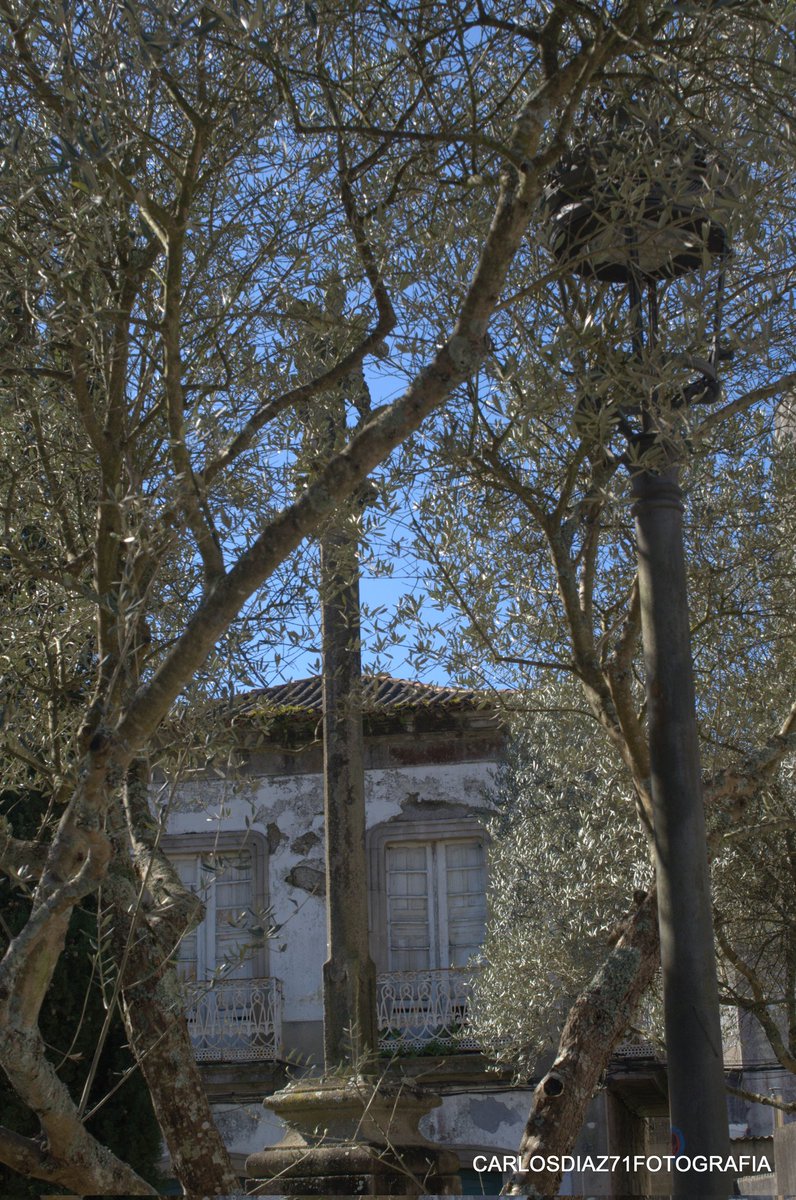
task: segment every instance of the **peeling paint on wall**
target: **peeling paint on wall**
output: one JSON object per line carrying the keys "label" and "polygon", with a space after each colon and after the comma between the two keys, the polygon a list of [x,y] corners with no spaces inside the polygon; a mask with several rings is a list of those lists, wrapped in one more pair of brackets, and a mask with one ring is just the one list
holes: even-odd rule
{"label": "peeling paint on wall", "polygon": [[306,855],[308,851],[319,845],[322,841],[320,834],[310,831],[291,842],[290,848],[291,852],[301,855]]}
{"label": "peeling paint on wall", "polygon": [[[291,756],[269,753],[245,763],[246,777],[236,784],[215,779],[190,780],[169,814],[169,834],[238,834],[244,844],[250,830],[264,835],[268,850],[268,902],[277,934],[268,943],[267,973],[281,980],[286,1051],[300,1032],[305,1044],[322,1040],[322,972],[326,954],[325,884],[322,763],[319,753]],[[478,745],[451,738],[450,753],[442,754],[441,736],[426,740],[422,734],[378,738],[370,746],[370,763],[365,776],[367,829],[417,820],[454,820],[484,813],[499,755],[491,743],[478,755]],[[517,1135],[517,1117],[510,1112],[500,1118],[496,1104],[488,1105],[484,1115],[497,1123],[498,1135],[478,1131],[463,1098],[440,1122],[440,1131],[449,1117],[454,1128],[444,1130],[442,1140],[454,1145],[479,1144],[494,1137],[500,1146]],[[223,1106],[224,1138],[235,1153],[247,1153],[277,1141],[280,1129],[244,1113],[242,1105]]]}
{"label": "peeling paint on wall", "polygon": [[474,1123],[490,1133],[496,1133],[503,1122],[512,1122],[515,1118],[515,1114],[507,1104],[493,1096],[481,1098],[473,1098],[470,1102],[470,1116]]}
{"label": "peeling paint on wall", "polygon": [[285,877],[286,882],[291,886],[305,891],[312,895],[325,897],[326,893],[325,866],[320,860],[305,860],[292,868]]}

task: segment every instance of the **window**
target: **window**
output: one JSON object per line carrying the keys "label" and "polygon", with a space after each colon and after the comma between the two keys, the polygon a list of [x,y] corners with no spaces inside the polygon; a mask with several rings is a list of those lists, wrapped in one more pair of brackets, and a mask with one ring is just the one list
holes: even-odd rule
{"label": "window", "polygon": [[371,922],[371,953],[379,971],[429,971],[464,966],[482,945],[486,918],[486,897],[485,834],[473,817],[386,823],[368,832],[369,849]]}
{"label": "window", "polygon": [[183,938],[179,948],[180,975],[187,981],[209,980],[219,966],[224,965],[224,978],[251,978],[253,973],[250,949],[252,941],[251,926],[254,903],[251,852],[243,850],[231,853],[195,856],[176,856],[175,865],[183,882],[199,895],[205,905],[206,915],[201,925]]}
{"label": "window", "polygon": [[478,1050],[478,1043],[469,1026],[472,972],[465,967],[482,945],[486,915],[485,835],[474,818],[464,817],[444,820],[388,823],[370,831],[371,929],[371,952],[377,967],[377,1019],[380,1048],[391,1053],[415,1053],[435,1044],[437,1052]]}
{"label": "window", "polygon": [[486,912],[484,854],[483,842],[477,839],[388,843],[385,848],[385,866],[387,889],[387,966],[389,970],[420,970],[463,966],[480,947],[483,940]]}
{"label": "window", "polygon": [[250,834],[186,835],[167,838],[165,849],[184,883],[200,897],[205,906],[205,917],[201,924],[183,938],[178,951],[181,977],[188,982],[205,982],[221,974],[224,979],[243,980],[261,977],[266,974],[265,945],[267,918],[264,913],[267,903],[265,892],[265,855],[261,835]]}
{"label": "window", "polygon": [[267,977],[266,844],[263,835],[247,832],[211,835],[187,834],[164,838],[164,847],[184,883],[198,894],[205,906],[205,918],[199,926],[184,937],[178,950],[179,970],[185,984],[188,1027],[197,1060],[205,1062],[275,1060],[281,1052],[281,993],[279,981]]}

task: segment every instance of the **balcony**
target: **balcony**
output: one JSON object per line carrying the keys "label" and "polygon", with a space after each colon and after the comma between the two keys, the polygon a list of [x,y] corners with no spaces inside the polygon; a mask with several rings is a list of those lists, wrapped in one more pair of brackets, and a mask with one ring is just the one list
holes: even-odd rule
{"label": "balcony", "polygon": [[377,1011],[378,1045],[380,1050],[400,1054],[430,1053],[436,1051],[442,1054],[463,1051],[477,1051],[480,1046],[470,1027],[469,1016],[472,1006],[473,970],[452,968],[420,971],[388,972],[377,977]]}
{"label": "balcony", "polygon": [[281,980],[270,978],[186,984],[188,1027],[197,1062],[231,1062],[276,1061],[281,1055],[281,1021],[282,1007]]}
{"label": "balcony", "polygon": [[652,1041],[624,1041],[615,1047],[612,1057],[627,1060],[639,1060],[656,1059],[662,1061],[660,1050]]}

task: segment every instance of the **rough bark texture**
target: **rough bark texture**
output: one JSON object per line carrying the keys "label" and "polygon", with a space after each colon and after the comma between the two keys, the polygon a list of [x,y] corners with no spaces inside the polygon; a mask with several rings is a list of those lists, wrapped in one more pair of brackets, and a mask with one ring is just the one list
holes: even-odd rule
{"label": "rough bark texture", "polygon": [[146,978],[124,990],[123,1014],[133,1050],[146,1080],[155,1112],[170,1153],[174,1173],[188,1194],[233,1194],[239,1190],[239,1183],[213,1118],[189,1036],[184,1011],[184,997],[174,967],[168,967],[158,979]]}
{"label": "rough bark texture", "polygon": [[4,1129],[0,1138],[0,1153],[8,1164],[24,1173],[77,1190],[101,1194],[153,1194],[153,1190],[137,1173],[98,1142],[86,1129],[76,1103],[47,1056],[37,1022],[41,1006],[66,936],[73,905],[95,890],[109,857],[108,841],[93,828],[75,833],[62,821],[56,840],[59,855],[71,868],[66,881],[51,871],[48,890],[37,892],[35,910],[21,933],[10,942],[0,968],[0,1046],[3,1069],[21,1100],[40,1118],[41,1138],[23,1139]]}
{"label": "rough bark texture", "polygon": [[5,1036],[10,1050],[4,1068],[11,1084],[27,1105],[39,1114],[43,1136],[39,1138],[24,1138],[8,1130],[0,1130],[0,1153],[9,1165],[24,1174],[82,1192],[90,1179],[94,1194],[154,1194],[154,1189],[127,1165],[96,1140],[86,1129],[72,1097],[45,1054],[45,1047],[37,1028],[29,1022],[12,1015],[8,1020]]}
{"label": "rough bark texture", "polygon": [[534,1197],[557,1195],[562,1172],[532,1171],[527,1167],[534,1155],[549,1156],[569,1153],[582,1126],[586,1110],[612,1052],[622,1037],[637,1005],[654,976],[659,964],[659,947],[656,893],[652,891],[630,919],[626,929],[601,969],[571,1008],[560,1040],[558,1054],[552,1067],[536,1089],[520,1147],[523,1167],[504,1189],[504,1194]]}
{"label": "rough bark texture", "polygon": [[202,916],[198,905],[187,913],[178,893],[170,892],[168,876],[175,874],[160,852],[153,848],[144,853],[154,857],[145,874],[151,911],[145,911],[136,903],[140,887],[129,861],[120,857],[112,866],[105,889],[113,900],[114,916],[113,945],[115,959],[122,969],[122,1013],[132,1049],[149,1088],[153,1107],[170,1154],[174,1173],[187,1193],[222,1194],[238,1191],[238,1181],[213,1117],[187,1028],[184,996],[172,959],[179,937]]}
{"label": "rough bark texture", "polygon": [[[0,1126],[0,1160],[25,1177],[44,1181],[85,1195],[85,1179],[96,1180],[97,1195],[156,1195],[155,1189],[89,1135],[84,1139],[79,1134],[68,1144],[65,1140],[55,1145],[40,1138],[28,1138]],[[53,1098],[56,1106],[61,1105],[57,1093]]]}

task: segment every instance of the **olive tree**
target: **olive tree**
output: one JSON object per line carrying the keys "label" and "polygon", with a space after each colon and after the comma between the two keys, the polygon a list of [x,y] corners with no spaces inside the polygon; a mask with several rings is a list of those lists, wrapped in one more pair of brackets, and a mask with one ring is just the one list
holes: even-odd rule
{"label": "olive tree", "polygon": [[[639,1023],[638,1007],[656,981],[659,957],[654,880],[643,801],[649,775],[632,540],[621,479],[580,509],[553,485],[553,447],[538,455],[545,482],[526,475],[507,489],[509,450],[503,441],[500,458],[470,455],[477,484],[461,471],[433,528],[440,601],[461,611],[453,651],[463,680],[499,688],[515,735],[500,782],[491,856],[491,916],[480,975],[478,1008],[482,1037],[526,1075],[552,1047],[563,1094],[535,1093],[526,1153],[569,1152],[614,1047]],[[770,418],[755,412],[727,427],[716,461],[692,462],[688,490],[694,644],[722,999],[760,1021],[774,1056],[788,1070],[793,1070],[792,768],[796,739],[793,669],[792,587],[792,504],[776,505],[770,483],[775,455]],[[520,1186],[555,1195],[558,1179],[541,1172]],[[718,478],[743,445],[745,429],[752,457]],[[599,542],[584,586],[584,538]],[[528,518],[531,505],[548,505],[546,526]]]}
{"label": "olive tree", "polygon": [[[491,350],[488,329],[498,309],[543,283],[546,266],[527,260],[533,218],[545,181],[596,86],[633,73],[668,76],[713,59],[715,76],[743,83],[748,50],[780,27],[778,6],[673,4],[658,0],[453,5],[206,3],[24,4],[0,0],[2,191],[0,259],[4,764],[10,789],[23,785],[46,798],[47,814],[35,838],[22,837],[8,818],[0,830],[1,866],[32,889],[31,917],[5,950],[0,973],[0,1061],[11,1085],[42,1127],[38,1138],[0,1130],[0,1159],[20,1172],[80,1192],[137,1194],[152,1190],[85,1128],[92,1080],[73,1096],[47,1056],[37,1020],[76,905],[99,891],[116,916],[109,942],[117,973],[113,989],[181,1184],[190,1193],[232,1192],[237,1185],[192,1058],[173,961],[174,945],[201,914],[162,854],[147,794],[149,774],[178,743],[196,696],[218,697],[229,654],[250,644],[267,645],[306,597],[299,556],[362,484],[472,377]],[[307,411],[320,411],[358,369],[366,369],[377,405],[343,442],[321,454],[305,441]],[[318,308],[335,315],[334,355],[317,364]],[[397,372],[406,380],[397,398],[385,399]]]}
{"label": "olive tree", "polygon": [[[494,914],[481,990],[481,1009],[497,1043],[533,1062],[557,1015],[564,1023],[555,1060],[556,1089],[538,1088],[524,1143],[524,1154],[569,1150],[601,1072],[657,972],[658,948],[649,848],[653,836],[643,668],[640,659],[640,604],[629,502],[629,478],[641,462],[663,466],[669,453],[685,461],[695,669],[725,997],[758,1015],[783,1066],[792,1063],[792,1048],[769,1007],[783,1004],[787,1025],[792,1013],[792,926],[790,922],[792,799],[785,776],[796,741],[793,672],[792,462],[788,446],[775,437],[775,407],[792,390],[793,162],[789,131],[773,138],[784,82],[792,76],[790,42],[779,33],[767,43],[755,43],[760,74],[737,92],[718,88],[711,70],[682,74],[653,90],[633,78],[615,81],[609,100],[642,134],[677,117],[676,136],[718,154],[737,183],[732,255],[721,271],[725,302],[717,338],[715,294],[708,291],[709,265],[662,288],[659,342],[638,348],[625,290],[595,278],[576,288],[545,249],[545,206],[526,249],[528,278],[548,283],[521,291],[492,323],[492,356],[434,430],[437,472],[422,509],[419,542],[436,567],[436,600],[461,614],[448,664],[468,683],[509,686],[520,736],[507,786],[505,815],[496,823]],[[641,138],[640,158],[619,177],[643,204],[661,169]],[[644,388],[655,391],[661,417],[656,440],[644,443],[633,432]],[[557,1176],[525,1174],[516,1187],[554,1195]],[[761,887],[754,863],[775,843],[780,850],[776,866]],[[723,387],[709,386],[701,364],[718,364]]]}
{"label": "olive tree", "polygon": [[[545,180],[588,90],[621,55],[671,59],[694,35],[710,38],[710,16],[673,16],[666,4],[639,2],[516,6],[272,4],[20,4],[0,0],[3,189],[0,284],[3,455],[4,763],[11,788],[21,779],[49,802],[37,837],[23,839],[5,819],[0,844],[3,868],[32,887],[32,916],[4,952],[0,990],[0,1062],[21,1102],[40,1120],[40,1137],[0,1132],[0,1159],[22,1173],[85,1193],[145,1193],[149,1187],[86,1130],[87,1096],[72,1096],[46,1053],[37,1020],[76,905],[99,890],[116,915],[111,942],[118,980],[114,991],[181,1183],[188,1192],[231,1192],[237,1185],[192,1059],[172,958],[175,944],[200,914],[161,852],[146,795],[148,774],[168,745],[170,728],[198,689],[214,693],[214,673],[231,645],[275,630],[290,604],[294,556],[381,463],[474,372],[488,348],[487,329]],[[385,354],[397,356],[409,379],[397,399],[382,401],[344,444],[314,458],[303,445],[304,417],[364,363],[375,374]],[[303,301],[337,313],[336,354],[319,369]]]}

